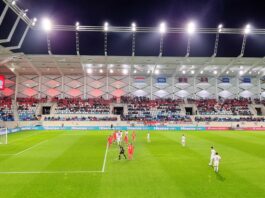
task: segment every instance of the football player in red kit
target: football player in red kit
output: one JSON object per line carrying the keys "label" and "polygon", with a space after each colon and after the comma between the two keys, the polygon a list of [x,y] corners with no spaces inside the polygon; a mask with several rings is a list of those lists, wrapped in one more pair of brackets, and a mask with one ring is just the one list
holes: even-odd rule
{"label": "football player in red kit", "polygon": [[132,160],[134,152],[134,146],[131,144],[129,144],[128,149],[128,159],[131,160]]}
{"label": "football player in red kit", "polygon": [[128,138],[128,135],[125,134],[124,139],[125,142],[128,146],[128,140],[129,142]]}
{"label": "football player in red kit", "polygon": [[134,130],[133,132],[132,135],[132,139],[134,143],[136,139],[136,134]]}
{"label": "football player in red kit", "polygon": [[110,147],[112,145],[113,137],[110,135],[108,138],[108,147]]}

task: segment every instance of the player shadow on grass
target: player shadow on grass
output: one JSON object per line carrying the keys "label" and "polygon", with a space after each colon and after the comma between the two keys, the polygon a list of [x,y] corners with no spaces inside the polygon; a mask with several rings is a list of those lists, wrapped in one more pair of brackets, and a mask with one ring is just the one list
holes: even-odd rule
{"label": "player shadow on grass", "polygon": [[221,181],[222,182],[223,182],[227,179],[220,174],[221,173],[216,173],[216,176],[217,180]]}

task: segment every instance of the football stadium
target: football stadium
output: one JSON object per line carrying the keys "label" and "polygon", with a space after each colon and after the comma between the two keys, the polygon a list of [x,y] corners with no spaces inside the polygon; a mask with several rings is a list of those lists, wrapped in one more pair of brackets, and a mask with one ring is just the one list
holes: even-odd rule
{"label": "football stadium", "polygon": [[260,1],[203,1],[199,0],[181,1],[104,1],[0,0],[0,198],[23,198],[54,197],[58,198],[135,197],[186,197],[191,198],[226,197],[265,198],[265,53],[264,4]]}

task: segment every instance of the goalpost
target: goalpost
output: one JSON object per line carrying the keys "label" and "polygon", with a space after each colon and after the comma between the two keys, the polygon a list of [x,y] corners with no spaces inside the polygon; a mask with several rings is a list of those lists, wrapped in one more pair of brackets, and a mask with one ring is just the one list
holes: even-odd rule
{"label": "goalpost", "polygon": [[8,142],[7,132],[7,128],[0,128],[0,144],[7,144]]}

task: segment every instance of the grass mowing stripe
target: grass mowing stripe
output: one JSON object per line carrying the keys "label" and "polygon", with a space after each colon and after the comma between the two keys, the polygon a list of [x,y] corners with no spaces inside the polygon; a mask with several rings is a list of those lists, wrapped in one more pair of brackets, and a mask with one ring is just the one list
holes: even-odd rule
{"label": "grass mowing stripe", "polygon": [[7,172],[0,172],[0,174],[75,174],[92,173],[102,173],[102,171],[101,170],[97,171],[85,170],[78,170],[74,171],[15,171],[11,172],[13,171]]}
{"label": "grass mowing stripe", "polygon": [[[202,134],[194,133],[186,133],[188,145],[184,150],[191,150],[197,154],[192,156],[193,160],[193,164],[187,163],[190,159],[185,159],[185,169],[181,169],[181,174],[174,174],[177,178],[185,180],[182,175],[186,175],[187,179],[188,178],[193,176],[195,181],[200,182],[200,185],[205,186],[209,185],[211,186],[217,184],[221,182],[223,186],[226,190],[214,193],[213,196],[219,195],[221,197],[228,197],[240,196],[245,189],[249,189],[253,190],[258,194],[262,194],[264,188],[259,184],[252,182],[256,180],[250,180],[245,177],[245,175],[239,174],[236,169],[231,168],[229,164],[223,166],[221,162],[221,169],[220,174],[215,174],[208,166],[208,150],[206,155],[205,152],[201,152],[200,150],[201,145],[205,145],[205,143],[211,145],[215,142],[206,143],[210,141],[199,140]],[[193,191],[196,191],[196,182],[192,181],[188,182],[188,184],[186,180],[186,185],[179,183],[184,188],[186,192],[188,197],[192,196],[199,197],[205,197],[204,193],[200,194],[204,190],[199,189],[196,196]],[[241,192],[230,189],[226,189],[233,185],[237,185],[237,183],[242,184],[238,187],[243,189]],[[169,134],[164,133],[162,134],[171,139],[178,142],[178,140]],[[211,182],[209,184],[205,176],[209,176]],[[166,159],[164,162],[168,168],[169,166],[168,162]],[[202,160],[203,163],[198,163],[198,159]],[[217,147],[223,150],[224,149],[220,146]],[[248,195],[247,197],[251,197],[254,195]],[[186,173],[187,170],[191,173]],[[206,187],[205,191],[208,189]],[[175,144],[176,146],[179,144]],[[205,150],[203,147],[201,148]],[[189,193],[193,192],[193,194]],[[262,185],[262,179],[261,182]],[[209,192],[206,193],[209,194]],[[229,194],[226,193],[229,192]]]}

